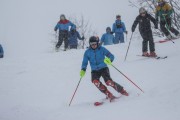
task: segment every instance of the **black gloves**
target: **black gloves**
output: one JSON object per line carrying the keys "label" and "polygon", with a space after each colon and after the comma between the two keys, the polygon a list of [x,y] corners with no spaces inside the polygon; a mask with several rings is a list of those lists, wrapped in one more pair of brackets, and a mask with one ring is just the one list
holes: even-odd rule
{"label": "black gloves", "polygon": [[133,26],[131,30],[132,30],[133,33],[135,30],[135,28]]}

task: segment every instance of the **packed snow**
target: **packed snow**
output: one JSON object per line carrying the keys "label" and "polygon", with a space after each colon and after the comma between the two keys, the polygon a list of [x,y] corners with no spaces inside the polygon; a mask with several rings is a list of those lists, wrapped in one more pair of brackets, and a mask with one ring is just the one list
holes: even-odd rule
{"label": "packed snow", "polygon": [[[156,53],[160,56],[168,56],[168,58],[159,60],[137,56],[141,55],[142,41],[137,28],[133,35],[126,62],[124,61],[131,34],[131,26],[135,18],[138,13],[138,9],[129,7],[127,1],[117,1],[119,0],[105,1],[101,0],[97,1],[93,0],[89,1],[79,0],[74,1],[66,0],[67,1],[57,0],[45,1],[41,0],[37,1],[17,0],[12,1],[8,0],[0,0],[0,7],[1,20],[0,27],[0,43],[4,48],[4,58],[0,59],[0,120],[116,120],[120,119],[125,120],[179,120],[180,106],[180,78],[179,74],[180,62],[180,39],[174,40],[175,44],[170,41],[163,43],[156,43]],[[114,102],[110,103],[106,100],[104,105],[98,107],[94,106],[94,102],[103,100],[106,97],[91,83],[91,70],[89,65],[85,75],[80,82],[79,86],[70,107],[69,103],[80,79],[79,72],[80,72],[83,55],[86,49],[71,50],[55,52],[54,47],[51,41],[55,39],[53,29],[58,20],[61,13],[68,15],[77,15],[82,14],[93,23],[94,29],[97,30],[100,37],[104,33],[107,26],[111,26],[115,19],[115,14],[121,14],[129,32],[126,42],[122,44],[107,46],[106,47],[115,57],[113,64],[115,66],[142,89],[144,93],[142,92],[116,70],[109,65],[110,72],[112,79],[123,86],[130,95],[128,97],[122,96]],[[120,96],[120,94],[110,87],[107,88],[116,96]],[[163,39],[154,37],[155,41]],[[100,80],[104,83],[103,79]]]}

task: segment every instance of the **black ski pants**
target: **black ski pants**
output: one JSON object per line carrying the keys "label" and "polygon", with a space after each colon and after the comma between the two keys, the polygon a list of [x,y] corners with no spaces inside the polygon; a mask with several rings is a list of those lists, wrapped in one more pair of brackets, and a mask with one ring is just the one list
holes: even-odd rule
{"label": "black ski pants", "polygon": [[148,50],[148,41],[149,43],[149,48],[150,52],[154,52],[155,50],[155,46],[152,34],[152,31],[150,30],[148,31],[140,31],[140,33],[143,39],[142,46],[142,52],[147,52]]}
{"label": "black ski pants", "polygon": [[[177,36],[179,33],[176,29],[172,27],[171,22],[171,18],[167,18],[169,19],[166,19],[166,21],[160,21],[160,27],[163,33],[167,36],[170,34],[169,32],[170,31],[174,34]],[[169,30],[169,31],[168,31],[168,30]]]}
{"label": "black ski pants", "polygon": [[92,81],[95,85],[102,93],[106,94],[107,88],[105,85],[104,86],[100,80],[101,75],[102,76],[106,84],[107,85],[113,87],[116,91],[120,93],[122,91],[123,87],[117,83],[112,80],[110,76],[109,69],[110,68],[106,67],[96,71],[95,70],[91,72]]}
{"label": "black ski pants", "polygon": [[65,49],[68,48],[68,31],[59,30],[61,31],[59,31],[59,35],[58,44],[57,42],[56,47],[60,47],[62,44],[64,40],[64,47]]}

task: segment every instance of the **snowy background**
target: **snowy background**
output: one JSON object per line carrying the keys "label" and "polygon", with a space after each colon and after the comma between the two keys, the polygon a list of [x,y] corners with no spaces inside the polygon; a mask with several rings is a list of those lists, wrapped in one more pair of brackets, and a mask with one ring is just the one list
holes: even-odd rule
{"label": "snowy background", "polygon": [[[179,120],[180,106],[180,78],[179,74],[180,62],[180,40],[176,40],[174,44],[170,42],[156,44],[156,51],[159,56],[168,56],[168,59],[160,60],[138,57],[137,54],[141,54],[141,46],[142,40],[136,27],[136,35],[134,33],[126,63],[124,59],[131,33],[131,26],[138,13],[138,9],[129,7],[127,1],[113,0],[109,1],[99,0],[97,1],[93,0],[89,1],[85,0],[68,0],[64,1],[60,0],[45,0],[0,0],[0,12],[1,16],[0,29],[0,43],[3,47],[5,52],[5,57],[0,60],[0,120],[101,120],[99,119],[108,120],[118,119],[129,120]],[[142,93],[125,78],[113,68],[109,67],[113,80],[121,84],[129,92],[130,96],[128,97],[123,96],[119,99],[112,103],[107,103],[102,106],[96,107],[92,104],[96,101],[102,100],[105,96],[97,90],[97,88],[91,83],[90,76],[90,68],[89,66],[85,76],[82,80],[76,94],[70,107],[68,105],[75,89],[79,81],[79,73],[83,55],[85,50],[70,50],[66,52],[54,52],[52,45],[51,40],[56,38],[52,35],[54,27],[59,19],[60,14],[64,13],[67,16],[83,16],[92,23],[93,28],[97,31],[100,37],[104,33],[107,26],[111,27],[115,19],[116,14],[120,14],[129,32],[128,37],[128,41],[124,44],[120,44],[106,47],[115,55],[115,61],[112,63],[146,92]],[[119,96],[112,88],[108,87],[114,95]],[[156,41],[163,38],[155,38]]]}

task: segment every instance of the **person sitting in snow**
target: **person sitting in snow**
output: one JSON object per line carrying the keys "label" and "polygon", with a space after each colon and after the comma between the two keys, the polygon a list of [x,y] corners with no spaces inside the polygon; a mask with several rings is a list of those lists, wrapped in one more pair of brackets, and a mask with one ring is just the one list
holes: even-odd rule
{"label": "person sitting in snow", "polygon": [[[139,30],[141,35],[143,39],[142,46],[142,52],[143,52],[142,56],[148,56],[155,57],[157,56],[155,52],[155,46],[152,34],[151,25],[150,21],[152,21],[153,22],[156,29],[158,29],[158,25],[155,19],[156,18],[154,18],[149,14],[147,12],[145,9],[146,8],[141,7],[139,10],[139,14],[136,18],[132,26],[132,32],[134,32],[137,25],[138,23],[139,25]],[[146,51],[148,51],[148,43],[149,41],[150,54]]]}
{"label": "person sitting in snow", "polygon": [[173,12],[173,9],[172,8],[166,1],[162,0],[158,0],[158,6],[156,8],[156,15],[155,13],[156,17],[157,22],[158,21],[158,17],[160,17],[160,27],[162,31],[166,36],[168,39],[172,39],[172,37],[169,31],[170,31],[174,34],[179,38],[180,36],[179,30],[178,32],[174,27],[173,29],[171,21],[171,16]]}
{"label": "person sitting in snow", "polygon": [[61,46],[63,41],[64,41],[65,47],[64,45],[64,50],[65,52],[68,47],[68,37],[69,27],[74,27],[75,25],[73,23],[66,19],[65,15],[63,14],[61,15],[60,16],[60,20],[57,24],[54,29],[55,31],[59,30],[59,37],[58,41],[56,45],[56,49],[57,49]]}
{"label": "person sitting in snow", "polygon": [[103,45],[101,44],[106,45],[112,45],[114,41],[114,35],[111,34],[111,28],[109,27],[106,28],[106,33],[105,33],[102,35],[100,44]]}
{"label": "person sitting in snow", "polygon": [[68,38],[68,44],[70,48],[70,49],[74,49],[72,48],[77,49],[78,43],[78,38],[80,40],[84,40],[84,36],[81,37],[78,31],[76,31],[76,27],[74,27],[76,26],[72,27],[69,33]]}
{"label": "person sitting in snow", "polygon": [[97,38],[98,37],[92,36],[91,38],[90,36],[89,43],[90,47],[85,51],[82,63],[80,74],[81,78],[85,75],[86,67],[87,69],[88,61],[89,61],[91,68],[91,79],[95,86],[110,99],[110,101],[115,98],[113,95],[107,88],[100,80],[101,75],[103,77],[106,84],[107,85],[113,87],[117,92],[122,94],[123,95],[128,96],[128,94],[124,89],[122,86],[115,82],[114,82],[110,76],[109,67],[108,69],[107,64],[112,64],[111,61],[112,63],[114,59],[114,55],[109,52],[105,47],[99,45]]}
{"label": "person sitting in snow", "polygon": [[127,34],[126,28],[124,22],[122,22],[121,17],[122,16],[118,15],[116,16],[116,20],[112,27],[112,33],[115,33],[115,39],[114,44],[118,44],[120,41],[120,43],[124,43],[124,34],[122,33],[126,33]]}

